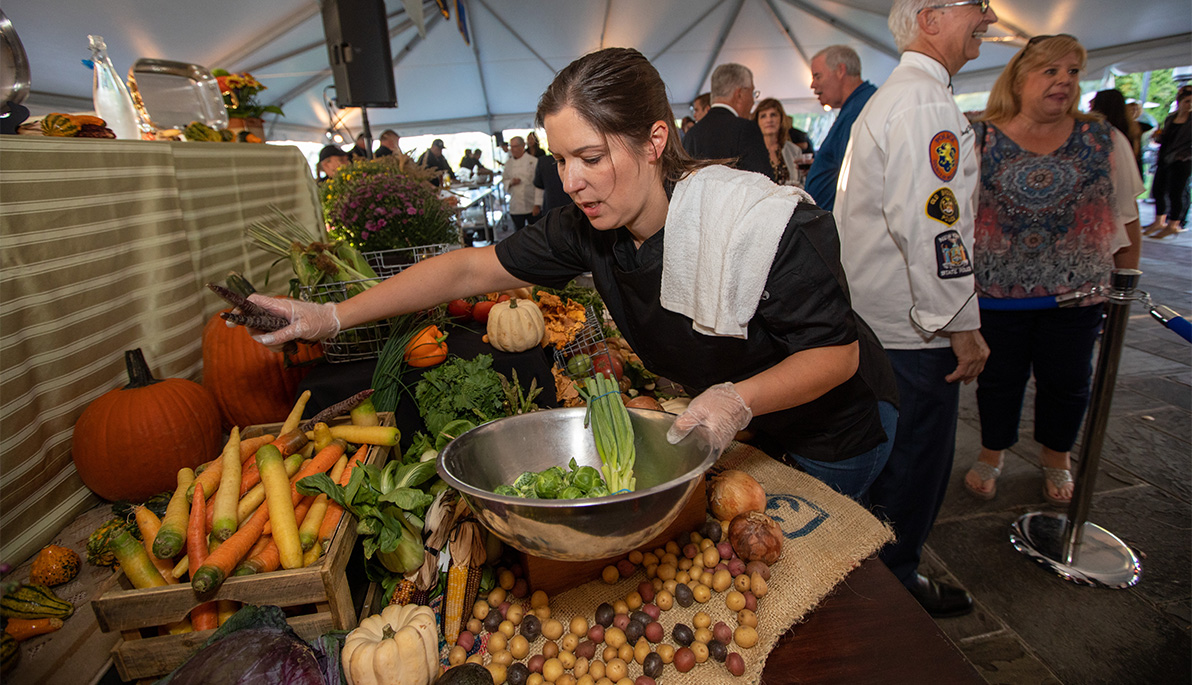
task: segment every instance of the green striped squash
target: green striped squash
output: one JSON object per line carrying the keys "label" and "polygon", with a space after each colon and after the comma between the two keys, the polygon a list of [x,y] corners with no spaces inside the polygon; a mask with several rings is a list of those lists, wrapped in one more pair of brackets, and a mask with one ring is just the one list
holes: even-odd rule
{"label": "green striped squash", "polygon": [[59,598],[48,587],[30,584],[21,584],[7,592],[0,599],[0,616],[11,618],[33,619],[49,617],[67,618],[73,614],[74,609],[73,605]]}

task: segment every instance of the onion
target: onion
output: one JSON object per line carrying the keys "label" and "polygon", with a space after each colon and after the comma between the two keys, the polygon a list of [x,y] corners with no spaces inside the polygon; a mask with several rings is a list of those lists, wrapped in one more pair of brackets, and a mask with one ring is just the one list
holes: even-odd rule
{"label": "onion", "polygon": [[757,560],[772,564],[780,558],[782,549],[783,537],[781,529],[777,523],[760,511],[750,511],[734,517],[729,526],[728,538],[738,557],[747,562]]}
{"label": "onion", "polygon": [[709,499],[712,512],[719,520],[730,521],[740,514],[750,511],[764,511],[766,504],[766,492],[754,478],[743,471],[730,469],[724,471],[713,479]]}

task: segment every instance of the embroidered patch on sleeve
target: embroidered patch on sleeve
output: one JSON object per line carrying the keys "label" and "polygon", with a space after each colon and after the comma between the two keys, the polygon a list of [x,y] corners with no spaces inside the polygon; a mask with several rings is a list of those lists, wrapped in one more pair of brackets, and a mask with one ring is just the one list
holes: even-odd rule
{"label": "embroidered patch on sleeve", "polygon": [[955,196],[949,187],[941,187],[932,193],[926,204],[925,211],[928,216],[949,226],[953,225],[959,218],[959,208]]}
{"label": "embroidered patch on sleeve", "polygon": [[936,176],[946,182],[950,181],[955,177],[958,165],[959,153],[959,143],[955,134],[947,130],[938,133],[932,138],[929,151],[932,169]]}
{"label": "embroidered patch on sleeve", "polygon": [[972,274],[973,270],[967,252],[960,235],[957,231],[951,230],[938,234],[935,238],[935,249],[937,261],[938,276],[942,279],[958,278]]}

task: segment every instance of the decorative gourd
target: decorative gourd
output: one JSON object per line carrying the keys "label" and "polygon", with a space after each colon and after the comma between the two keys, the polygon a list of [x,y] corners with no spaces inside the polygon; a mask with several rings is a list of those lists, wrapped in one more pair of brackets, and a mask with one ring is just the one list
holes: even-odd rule
{"label": "decorative gourd", "polygon": [[101,395],[85,409],[75,425],[72,444],[72,456],[78,473],[84,484],[105,499],[139,501],[175,486],[178,469],[192,468],[220,453],[222,445],[218,408],[210,393],[197,383],[179,378],[159,380],[152,376],[140,349],[124,352],[129,384]]}
{"label": "decorative gourd", "polygon": [[76,123],[67,115],[59,113],[50,113],[43,117],[40,124],[42,132],[45,136],[60,137],[74,137],[79,131],[79,124]]}
{"label": "decorative gourd", "polygon": [[490,312],[487,327],[487,333],[490,344],[497,349],[504,352],[522,352],[540,344],[545,334],[544,318],[540,310],[532,300],[518,299],[511,299],[494,305]]}
{"label": "decorative gourd", "polygon": [[0,617],[30,619],[53,617],[65,619],[73,614],[74,608],[72,604],[61,599],[45,586],[28,584],[21,584],[7,591],[0,599]]}
{"label": "decorative gourd", "polygon": [[2,632],[0,635],[0,673],[6,673],[18,663],[20,655],[20,647],[15,638],[7,632]]}
{"label": "decorative gourd", "polygon": [[71,549],[56,545],[48,545],[40,551],[31,566],[30,581],[38,585],[53,586],[69,582],[78,574],[80,565],[80,556]]}
{"label": "decorative gourd", "polygon": [[411,604],[387,606],[380,614],[367,617],[347,636],[341,656],[341,662],[349,685],[360,683],[375,683],[379,685],[430,685],[437,677],[439,669],[438,648],[439,638],[436,620],[429,607]]}
{"label": "decorative gourd", "polygon": [[93,565],[109,567],[113,566],[118,562],[110,546],[111,539],[118,532],[125,527],[126,521],[121,518],[113,518],[99,527],[89,536],[87,544],[87,562]]}
{"label": "decorative gourd", "polygon": [[294,404],[299,384],[309,371],[304,365],[321,355],[321,347],[300,344],[295,355],[288,357],[283,353],[275,353],[253,340],[245,327],[228,328],[225,321],[217,313],[205,325],[202,345],[203,367],[203,384],[215,398],[225,431],[233,427],[284,421]]}
{"label": "decorative gourd", "polygon": [[33,619],[9,619],[3,632],[14,637],[18,642],[61,629],[64,624],[62,618],[53,617]]}

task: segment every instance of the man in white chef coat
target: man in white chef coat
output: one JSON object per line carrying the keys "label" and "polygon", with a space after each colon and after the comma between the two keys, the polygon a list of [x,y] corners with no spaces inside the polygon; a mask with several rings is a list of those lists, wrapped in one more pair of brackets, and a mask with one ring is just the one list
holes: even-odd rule
{"label": "man in white chef coat", "polygon": [[522,137],[516,136],[509,140],[510,157],[504,163],[503,182],[510,199],[508,207],[514,230],[518,230],[526,225],[533,215],[534,207],[542,205],[542,191],[534,187],[533,182],[538,158],[526,153],[526,143]]}
{"label": "man in white chef coat", "polygon": [[883,560],[929,613],[939,618],[970,613],[973,601],[965,590],[921,576],[917,570],[923,545],[941,506],[953,463],[960,382],[972,382],[981,372],[989,352],[979,332],[980,320],[969,251],[973,243],[974,211],[979,172],[972,128],[951,97],[950,79],[968,61],[977,57],[986,28],[998,19],[988,0],[896,0],[887,21],[902,55],[898,66],[865,106],[854,125],[840,173],[835,210],[841,245],[841,259],[849,282],[853,307],[871,325],[887,352],[896,375],[901,400],[897,433],[889,461],[870,489],[871,505],[876,515],[889,519],[898,538],[879,553]]}

